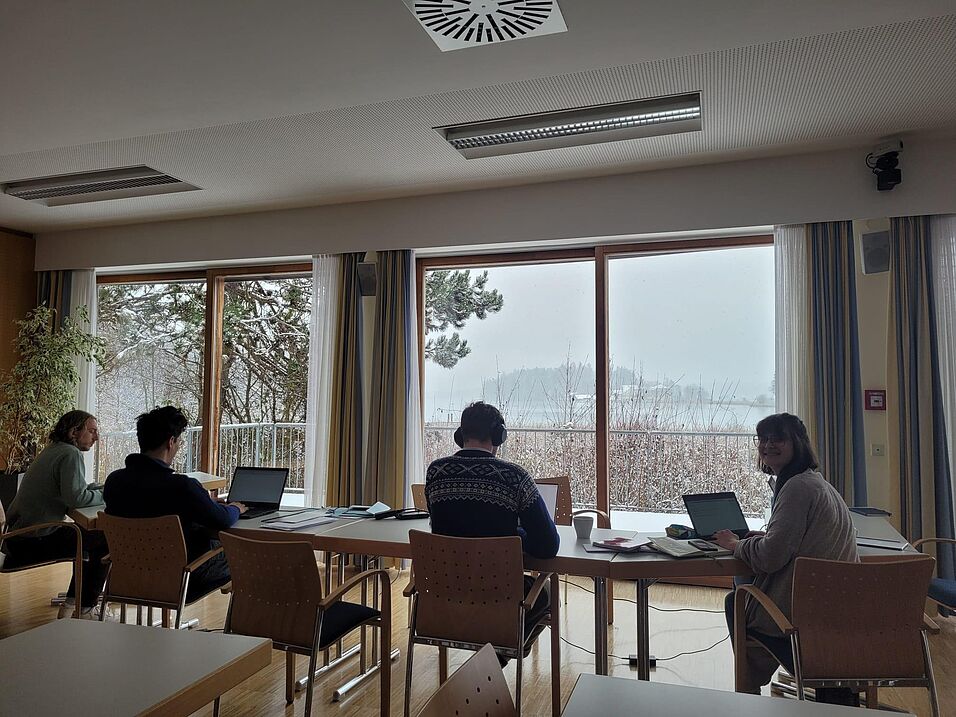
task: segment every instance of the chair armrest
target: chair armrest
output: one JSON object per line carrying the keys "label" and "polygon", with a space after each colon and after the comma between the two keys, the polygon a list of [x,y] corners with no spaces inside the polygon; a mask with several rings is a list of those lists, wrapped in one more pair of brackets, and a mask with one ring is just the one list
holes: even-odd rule
{"label": "chair armrest", "polygon": [[320,610],[326,610],[334,603],[341,600],[345,594],[360,583],[373,579],[379,579],[382,584],[383,593],[389,592],[390,580],[388,571],[383,569],[374,569],[365,571],[351,578],[341,585],[320,601],[318,606]]}
{"label": "chair armrest", "polygon": [[110,564],[111,562],[111,557],[109,553],[106,554],[106,555],[101,558],[101,563],[105,565]]}
{"label": "chair armrest", "polygon": [[521,604],[522,608],[526,611],[531,610],[544,587],[550,579],[552,573],[539,573],[535,579],[531,588]]}
{"label": "chair armrest", "polygon": [[940,628],[936,622],[932,620],[929,616],[924,613],[923,618],[923,625],[920,629],[927,632],[931,634],[936,635],[940,634]]}
{"label": "chair armrest", "polygon": [[571,515],[572,517],[583,514],[596,514],[599,518],[603,518],[606,523],[607,528],[611,528],[611,517],[605,512],[596,508],[585,508],[572,511]]}
{"label": "chair armrest", "polygon": [[414,573],[413,570],[410,574],[408,583],[403,592],[403,597],[411,597],[418,591],[416,590]]}
{"label": "chair armrest", "polygon": [[918,549],[922,544],[929,543],[943,543],[956,544],[956,540],[952,539],[944,538],[924,538],[916,541],[911,544],[913,547]]}
{"label": "chair armrest", "polygon": [[781,631],[786,635],[792,634],[795,630],[793,626],[776,605],[764,592],[752,585],[740,585],[736,587],[737,593],[735,597],[735,614],[738,602],[742,604],[745,599],[745,595],[749,595],[755,599],[767,612]]}
{"label": "chair armrest", "polygon": [[223,548],[219,547],[208,551],[185,566],[184,570],[189,573],[193,572],[203,564],[217,555],[223,552]]}
{"label": "chair armrest", "polygon": [[8,531],[0,535],[0,543],[10,538],[21,535],[26,535],[47,528],[61,528],[66,527],[76,532],[80,541],[82,538],[82,533],[78,525],[71,521],[56,521],[37,524],[26,527]]}

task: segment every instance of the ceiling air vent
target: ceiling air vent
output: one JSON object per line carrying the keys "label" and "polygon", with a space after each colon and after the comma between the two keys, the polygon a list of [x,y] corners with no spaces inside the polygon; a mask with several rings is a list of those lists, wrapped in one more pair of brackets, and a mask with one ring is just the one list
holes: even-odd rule
{"label": "ceiling air vent", "polygon": [[144,165],[133,167],[119,168],[6,182],[0,185],[0,190],[7,195],[51,206],[64,205],[196,190],[200,188]]}
{"label": "ceiling air vent", "polygon": [[404,0],[406,5],[440,49],[446,51],[491,44],[537,36],[566,32],[567,28],[556,0]]}
{"label": "ceiling air vent", "polygon": [[468,159],[519,153],[546,149],[598,143],[702,130],[700,92],[681,95],[602,105],[436,128],[451,146]]}

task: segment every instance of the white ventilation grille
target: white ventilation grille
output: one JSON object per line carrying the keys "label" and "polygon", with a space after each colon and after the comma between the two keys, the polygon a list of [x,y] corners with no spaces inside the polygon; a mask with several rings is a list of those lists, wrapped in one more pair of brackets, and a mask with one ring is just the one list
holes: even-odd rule
{"label": "white ventilation grille", "polygon": [[491,44],[535,36],[566,32],[567,28],[556,0],[403,0],[410,10],[439,48],[446,51]]}
{"label": "white ventilation grille", "polygon": [[139,166],[11,181],[0,185],[4,194],[26,200],[33,201],[49,206],[55,206],[127,198],[196,190],[196,186],[186,183],[174,177],[144,165]]}

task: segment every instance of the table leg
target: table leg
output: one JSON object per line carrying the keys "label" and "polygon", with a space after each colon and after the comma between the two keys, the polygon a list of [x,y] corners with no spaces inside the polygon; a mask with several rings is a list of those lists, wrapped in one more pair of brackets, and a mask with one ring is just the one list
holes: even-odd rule
{"label": "table leg", "polygon": [[638,679],[649,680],[650,674],[649,629],[649,613],[648,590],[653,581],[641,579],[635,582],[637,611],[637,623],[636,628],[638,667]]}
{"label": "table leg", "polygon": [[595,658],[595,673],[599,675],[608,675],[607,599],[607,588],[606,577],[594,577],[594,602]]}

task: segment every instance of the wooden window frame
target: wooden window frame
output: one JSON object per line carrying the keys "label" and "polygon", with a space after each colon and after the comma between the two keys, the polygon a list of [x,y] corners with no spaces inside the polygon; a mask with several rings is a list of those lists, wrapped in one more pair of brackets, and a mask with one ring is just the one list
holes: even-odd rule
{"label": "wooden window frame", "polygon": [[185,282],[204,282],[206,286],[206,305],[204,331],[204,347],[202,381],[202,400],[200,410],[199,422],[203,427],[200,443],[200,470],[215,475],[218,469],[219,457],[219,434],[222,369],[222,352],[224,289],[227,281],[271,277],[291,277],[312,272],[312,264],[303,262],[217,267],[204,270],[189,270],[98,275],[96,281],[97,285],[119,284],[151,284]]}
{"label": "wooden window frame", "polygon": [[421,257],[416,262],[417,311],[419,330],[419,356],[420,398],[423,416],[425,391],[424,368],[424,283],[426,271],[440,269],[462,269],[528,265],[578,261],[593,261],[595,274],[595,377],[596,507],[609,514],[610,509],[609,480],[609,421],[610,411],[608,287],[608,262],[618,258],[672,254],[767,245],[773,245],[773,235],[751,235],[673,240],[657,240],[637,243],[603,244],[571,249],[459,255]]}

